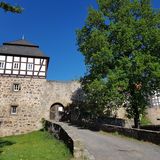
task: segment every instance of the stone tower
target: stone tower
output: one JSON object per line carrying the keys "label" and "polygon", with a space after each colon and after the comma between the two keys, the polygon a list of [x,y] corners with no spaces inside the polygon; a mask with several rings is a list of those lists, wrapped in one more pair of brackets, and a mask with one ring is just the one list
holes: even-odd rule
{"label": "stone tower", "polygon": [[0,98],[0,126],[3,127],[0,131],[0,135],[6,135],[24,133],[28,132],[35,129],[35,128],[39,128],[39,123],[41,116],[42,112],[41,101],[42,92],[45,81],[49,59],[50,58],[46,56],[39,50],[39,46],[30,43],[25,40],[18,40],[12,42],[4,43],[0,48],[0,93],[1,91]]}
{"label": "stone tower", "polygon": [[63,112],[64,107],[68,106],[72,101],[72,96],[80,86],[79,82],[73,81],[69,82],[65,82],[47,81],[46,79],[49,60],[49,57],[45,56],[40,50],[38,45],[35,45],[25,40],[19,40],[11,42],[5,43],[0,47],[0,136],[12,135],[17,134],[21,134],[37,130],[41,128],[41,120],[42,118],[54,120],[59,120],[59,116],[61,112]]}

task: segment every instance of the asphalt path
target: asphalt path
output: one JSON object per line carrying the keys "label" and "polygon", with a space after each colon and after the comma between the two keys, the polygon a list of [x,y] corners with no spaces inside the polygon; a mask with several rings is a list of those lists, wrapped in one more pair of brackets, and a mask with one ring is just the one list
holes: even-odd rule
{"label": "asphalt path", "polygon": [[85,129],[78,128],[73,126],[70,126],[83,143],[89,152],[94,156],[96,160],[160,160],[160,146],[151,143],[140,141],[130,138],[115,135],[111,134],[104,134],[99,132],[95,132]]}

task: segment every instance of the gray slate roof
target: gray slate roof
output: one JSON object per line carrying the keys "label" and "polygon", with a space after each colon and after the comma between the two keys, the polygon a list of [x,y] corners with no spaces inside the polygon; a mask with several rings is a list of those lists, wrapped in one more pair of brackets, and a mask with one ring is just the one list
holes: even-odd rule
{"label": "gray slate roof", "polygon": [[44,57],[48,58],[39,48],[39,46],[31,43],[25,40],[18,40],[16,41],[3,43],[2,47],[1,45],[0,48],[0,54],[16,55],[24,56],[39,57]]}

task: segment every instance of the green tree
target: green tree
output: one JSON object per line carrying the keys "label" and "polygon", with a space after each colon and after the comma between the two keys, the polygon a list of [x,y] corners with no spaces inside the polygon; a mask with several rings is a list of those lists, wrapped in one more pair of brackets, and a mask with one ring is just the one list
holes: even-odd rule
{"label": "green tree", "polygon": [[3,1],[1,1],[0,4],[0,8],[4,9],[3,10],[15,13],[21,13],[23,9],[19,6],[15,6],[10,4],[11,3],[7,3]]}
{"label": "green tree", "polygon": [[139,127],[139,118],[140,114],[143,114],[149,102],[150,96],[160,89],[160,14],[159,10],[154,10],[151,5],[150,0],[97,0],[98,5],[98,9],[89,8],[87,20],[86,21],[84,27],[77,31],[77,39],[79,50],[84,56],[87,69],[86,75],[82,80],[82,86],[86,96],[85,100],[89,110],[97,112],[97,116],[104,113],[105,107],[116,108],[124,103],[129,117],[134,118],[135,127]]}

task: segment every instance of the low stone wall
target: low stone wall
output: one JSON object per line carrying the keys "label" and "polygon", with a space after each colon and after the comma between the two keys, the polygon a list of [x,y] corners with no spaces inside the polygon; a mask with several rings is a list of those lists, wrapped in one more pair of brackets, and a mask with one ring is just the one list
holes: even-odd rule
{"label": "low stone wall", "polygon": [[112,125],[120,126],[124,127],[125,125],[125,120],[120,118],[108,117],[103,117],[105,118],[101,118],[99,121],[100,123]]}
{"label": "low stone wall", "polygon": [[141,129],[129,128],[122,127],[118,126],[105,124],[95,123],[88,122],[88,123],[80,121],[76,121],[73,123],[72,124],[79,126],[95,131],[99,131],[101,130],[107,132],[117,132],[122,135],[126,135],[125,136],[134,138],[140,140],[151,142],[155,144],[156,144],[160,145],[160,131],[153,131]]}
{"label": "low stone wall", "polygon": [[93,156],[91,155],[90,154],[87,150],[82,143],[67,125],[63,123],[59,122],[54,122],[46,121],[46,123],[45,128],[58,139],[63,141],[69,149],[73,155],[75,160],[95,160]]}
{"label": "low stone wall", "polygon": [[100,127],[102,131],[109,132],[118,132],[119,134],[134,138],[136,139],[150,142],[160,145],[160,131],[151,131],[142,129],[126,128],[110,125],[101,125],[101,127]]}
{"label": "low stone wall", "polygon": [[160,125],[144,125],[140,127],[142,129],[156,131],[160,131]]}

